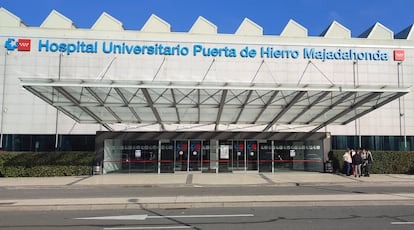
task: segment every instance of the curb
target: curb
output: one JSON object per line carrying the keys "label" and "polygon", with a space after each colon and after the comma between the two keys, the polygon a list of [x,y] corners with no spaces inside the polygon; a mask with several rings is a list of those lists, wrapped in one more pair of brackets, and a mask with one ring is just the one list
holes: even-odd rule
{"label": "curb", "polygon": [[158,208],[162,209],[183,208],[227,207],[244,207],[267,206],[309,206],[328,205],[343,206],[368,204],[371,205],[414,205],[414,193],[408,193],[354,194],[332,194],[310,195],[265,195],[215,196],[175,196],[153,197],[115,197],[87,198],[73,198],[63,199],[59,198],[53,199],[32,199],[4,200],[0,201],[0,211],[20,210],[21,211],[26,210],[30,211],[37,210],[49,211],[54,210],[79,210],[118,209],[139,209]]}
{"label": "curb", "polygon": [[414,200],[401,200],[397,201],[393,200],[388,200],[378,201],[374,200],[364,201],[345,201],[340,201],[277,201],[265,202],[261,201],[257,202],[253,201],[227,202],[202,202],[180,203],[165,203],[143,204],[95,204],[73,205],[36,205],[26,206],[0,205],[0,212],[7,211],[7,212],[16,211],[58,211],[97,210],[137,210],[160,209],[182,209],[205,208],[224,208],[247,207],[251,208],[258,207],[308,207],[323,206],[327,207],[332,206],[339,206],[343,207],[350,206],[414,206]]}

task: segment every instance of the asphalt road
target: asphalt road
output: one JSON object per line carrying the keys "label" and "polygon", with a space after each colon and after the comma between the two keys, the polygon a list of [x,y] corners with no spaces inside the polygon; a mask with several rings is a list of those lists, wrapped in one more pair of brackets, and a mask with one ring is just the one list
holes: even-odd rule
{"label": "asphalt road", "polygon": [[[386,229],[414,229],[414,207],[413,202],[408,203],[400,202],[398,204],[391,201],[386,205],[380,202],[353,203],[342,200],[338,200],[323,204],[315,201],[305,206],[293,203],[288,206],[283,206],[279,203],[266,207],[249,206],[249,202],[242,207],[213,207],[204,206],[196,208],[171,206],[163,209],[149,208],[139,208],[125,209],[112,207],[108,209],[93,209],[72,211],[67,209],[50,211],[41,211],[40,209],[20,210],[3,208],[0,214],[0,229],[16,230],[27,229],[90,229],[113,230],[152,229],[264,229]],[[235,186],[133,186],[129,185],[65,186],[14,186],[0,187],[0,200],[39,199],[97,198],[140,197],[191,196],[198,197],[207,196],[211,197],[220,196],[242,196],[279,195],[283,196],[320,195],[335,195],[364,194],[368,195],[405,193],[412,194],[414,190],[412,184],[389,184],[359,185],[354,184],[338,185],[277,186],[273,185]]]}
{"label": "asphalt road", "polygon": [[301,230],[306,229],[336,229],[340,230],[359,229],[392,229],[414,229],[414,206],[360,206],[356,207],[348,206],[335,207],[337,206],[321,207],[315,206],[313,207],[268,207],[218,208],[176,209],[105,210],[79,211],[27,212],[2,212],[0,216],[0,229],[15,230],[29,229],[34,230],[64,229],[107,230],[158,229],[226,229],[230,230],[253,229],[267,230],[284,229]]}

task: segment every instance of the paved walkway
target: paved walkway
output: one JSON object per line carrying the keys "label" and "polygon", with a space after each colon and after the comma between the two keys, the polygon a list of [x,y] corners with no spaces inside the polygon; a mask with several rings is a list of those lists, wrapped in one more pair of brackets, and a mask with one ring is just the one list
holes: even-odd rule
{"label": "paved walkway", "polygon": [[369,177],[362,177],[344,176],[340,174],[321,173],[311,172],[280,172],[276,173],[225,173],[219,174],[197,173],[155,174],[113,174],[89,176],[65,177],[49,177],[31,178],[27,177],[11,178],[0,178],[0,187],[19,186],[75,186],[88,185],[92,186],[96,185],[125,185],[146,186],[150,185],[155,186],[189,186],[193,185],[206,186],[222,186],[265,185],[276,185],[292,186],[312,184],[335,184],[358,185],[364,184],[368,185],[396,183],[414,184],[414,175],[394,174],[374,174]]}
{"label": "paved walkway", "polygon": [[[212,207],[240,207],[271,206],[291,206],[368,205],[414,205],[414,193],[396,193],[377,194],[306,195],[284,195],[240,196],[176,196],[154,197],[111,197],[52,199],[26,199],[12,200],[0,196],[0,211],[27,210],[27,211],[40,210],[48,211],[53,210],[91,210],[100,209],[177,208]],[[375,174],[368,177],[349,177],[341,175],[323,173],[301,172],[282,172],[280,173],[239,173],[217,174],[117,174],[86,177],[58,177],[36,178],[0,178],[0,185],[3,189],[24,187],[37,188],[45,187],[90,186],[113,185],[149,186],[189,186],[258,186],[262,185],[271,186],[297,186],[320,185],[367,186],[399,185],[414,186],[414,175],[388,174]]]}

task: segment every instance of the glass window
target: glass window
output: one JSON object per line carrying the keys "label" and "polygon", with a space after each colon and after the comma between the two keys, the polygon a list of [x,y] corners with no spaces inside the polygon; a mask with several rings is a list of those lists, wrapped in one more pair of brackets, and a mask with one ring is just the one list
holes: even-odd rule
{"label": "glass window", "polygon": [[3,150],[8,151],[29,151],[33,152],[42,151],[55,151],[55,135],[27,135],[13,134],[3,135]]}
{"label": "glass window", "polygon": [[95,149],[95,135],[60,135],[59,138],[59,149],[62,151],[94,151]]}
{"label": "glass window", "polygon": [[[4,151],[27,151],[34,152],[41,151],[45,152],[50,151],[56,151],[55,146],[55,135],[33,135],[11,134],[4,134],[3,137],[3,141],[2,145]],[[58,150],[63,151],[95,151],[95,135],[59,135]]]}
{"label": "glass window", "polygon": [[[414,144],[414,136],[408,136],[406,137],[402,136],[361,136],[361,147],[376,151],[412,151]],[[355,148],[359,147],[359,142],[358,144],[359,136],[332,136],[332,149],[338,149]]]}

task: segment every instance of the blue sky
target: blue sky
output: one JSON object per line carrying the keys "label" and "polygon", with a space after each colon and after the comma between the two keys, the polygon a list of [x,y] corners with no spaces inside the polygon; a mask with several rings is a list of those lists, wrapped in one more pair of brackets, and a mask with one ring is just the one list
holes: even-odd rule
{"label": "blue sky", "polygon": [[377,22],[392,30],[395,34],[414,23],[414,0],[286,0],[282,1],[274,0],[147,0],[0,0],[0,5],[23,20],[27,25],[35,27],[39,26],[52,10],[56,10],[73,21],[78,28],[90,28],[104,11],[123,23],[124,27],[128,30],[140,30],[152,13],[170,23],[173,32],[187,32],[196,20],[198,16],[202,16],[216,25],[219,33],[234,33],[243,20],[246,17],[263,27],[264,34],[273,35],[279,35],[290,18],[307,28],[309,36],[317,36],[335,20],[351,30],[352,36],[356,37]]}

